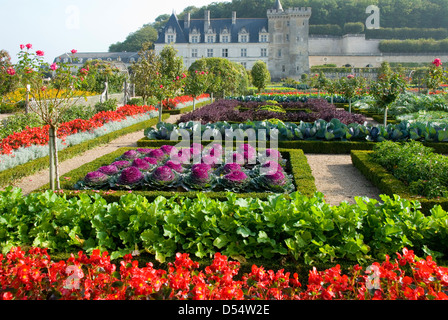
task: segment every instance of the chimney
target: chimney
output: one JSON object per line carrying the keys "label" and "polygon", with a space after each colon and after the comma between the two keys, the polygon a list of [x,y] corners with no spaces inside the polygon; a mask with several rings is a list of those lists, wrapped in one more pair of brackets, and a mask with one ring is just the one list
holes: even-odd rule
{"label": "chimney", "polygon": [[184,27],[186,28],[190,28],[190,22],[191,16],[190,12],[187,12],[184,20]]}
{"label": "chimney", "polygon": [[236,23],[237,17],[237,13],[238,12],[234,11],[232,13],[232,25],[235,25]]}
{"label": "chimney", "polygon": [[209,10],[205,10],[204,19],[204,28],[206,32],[210,27],[210,12]]}

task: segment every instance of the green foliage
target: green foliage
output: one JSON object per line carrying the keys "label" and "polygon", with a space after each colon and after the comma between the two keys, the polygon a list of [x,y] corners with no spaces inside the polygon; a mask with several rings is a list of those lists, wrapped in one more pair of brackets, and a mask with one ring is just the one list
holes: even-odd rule
{"label": "green foliage", "polygon": [[349,23],[345,23],[343,27],[344,34],[359,34],[364,32],[364,23],[360,22],[347,22]]}
{"label": "green foliage", "polygon": [[393,39],[397,40],[418,39],[429,39],[442,40],[448,38],[448,29],[444,28],[414,28],[405,27],[401,28],[386,28],[374,29],[366,30],[366,39]]}
{"label": "green foliage", "polygon": [[251,72],[251,76],[253,85],[257,88],[259,92],[267,86],[271,79],[271,76],[267,66],[263,61],[257,61],[252,68]]}
{"label": "green foliage", "polygon": [[11,58],[8,52],[4,50],[0,50],[0,98],[1,96],[0,103],[1,103],[4,95],[14,91],[19,83],[18,78],[8,74],[8,68],[12,67]]}
{"label": "green foliage", "polygon": [[118,42],[109,46],[109,52],[137,52],[143,49],[144,43],[153,43],[157,40],[158,34],[156,29],[151,24],[146,24],[136,31],[129,34],[123,42]]}
{"label": "green foliage", "polygon": [[318,192],[310,198],[294,192],[289,198],[282,196],[272,196],[264,200],[253,198],[242,199],[229,192],[224,200],[214,200],[200,193],[195,198],[173,197],[169,198],[159,197],[152,201],[135,194],[123,195],[117,202],[109,203],[98,194],[90,196],[82,194],[69,198],[51,192],[37,193],[24,197],[19,189],[8,188],[0,193],[0,243],[4,253],[13,246],[34,246],[50,248],[50,252],[75,252],[82,250],[89,252],[96,248],[109,251],[113,260],[137,249],[146,250],[161,262],[181,251],[202,258],[212,257],[216,251],[231,257],[262,258],[290,257],[308,264],[332,261],[337,258],[364,263],[380,258],[405,246],[414,250],[418,254],[430,252],[435,259],[445,256],[448,233],[446,226],[447,212],[438,207],[433,208],[427,217],[418,210],[420,204],[396,197],[381,196],[381,202],[358,197],[355,204],[342,203],[335,207],[325,203],[323,195]]}
{"label": "green foliage", "polygon": [[105,111],[114,111],[117,109],[118,101],[117,99],[111,98],[113,99],[109,99],[103,102],[99,102],[95,104],[94,108],[96,113],[102,112]]}
{"label": "green foliage", "polygon": [[441,40],[427,39],[408,39],[406,40],[382,40],[380,43],[379,48],[382,53],[436,53],[445,52],[448,47],[448,39]]}
{"label": "green foliage", "polygon": [[374,149],[374,153],[371,156],[371,160],[381,165],[394,175],[398,179],[405,182],[409,187],[411,192],[428,198],[443,197],[448,197],[448,157],[433,153],[432,149],[425,146],[418,142],[413,141],[402,145],[390,141],[386,141],[377,145]]}
{"label": "green foliage", "polygon": [[[118,93],[122,92],[123,83],[125,78],[125,74],[124,74],[116,67],[110,62],[101,60],[89,60],[91,61],[86,61],[79,71],[79,75],[86,78],[81,87],[82,90],[90,92],[102,93],[105,89],[105,83],[107,80],[108,86],[108,93]],[[84,75],[82,69],[88,70],[87,75]]]}
{"label": "green foliage", "polygon": [[241,65],[224,58],[202,58],[195,61],[189,68],[189,72],[200,71],[207,71],[213,80],[208,88],[208,93],[212,93],[219,96],[224,96],[228,93],[239,94],[243,94],[248,86],[248,77],[246,72]]}

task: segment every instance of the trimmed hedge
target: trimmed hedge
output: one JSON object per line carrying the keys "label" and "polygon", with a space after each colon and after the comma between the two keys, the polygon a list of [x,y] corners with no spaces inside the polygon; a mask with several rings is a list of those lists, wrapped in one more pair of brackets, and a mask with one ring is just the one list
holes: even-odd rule
{"label": "trimmed hedge", "polygon": [[353,165],[370,181],[384,193],[390,196],[398,195],[402,198],[408,199],[412,201],[419,201],[421,204],[421,211],[426,214],[429,214],[430,210],[435,206],[440,205],[444,210],[448,210],[448,198],[430,199],[411,194],[408,187],[401,181],[396,178],[384,168],[380,165],[371,161],[370,156],[374,151],[365,151],[355,150],[351,152],[351,157]]}
{"label": "trimmed hedge", "polygon": [[[376,142],[362,141],[364,142],[354,141],[321,141],[301,140],[299,141],[278,141],[278,149],[299,149],[308,154],[349,154],[353,150],[372,150]],[[175,145],[179,143],[179,141],[163,140],[151,140],[146,137],[139,140],[136,144],[141,148],[157,148],[164,145]],[[204,146],[215,143],[212,140],[210,141],[200,141]],[[266,140],[266,147],[270,147],[270,142]]]}
{"label": "trimmed hedge", "polygon": [[[163,114],[176,115],[187,113],[193,111],[193,105],[179,109],[167,110],[166,109],[162,110],[162,112]],[[210,103],[210,100],[207,101],[197,102],[195,108],[197,109]]]}
{"label": "trimmed hedge", "polygon": [[[91,195],[98,193],[109,202],[118,202],[120,197],[128,193],[128,191],[122,191],[110,190],[106,191],[100,190],[74,190],[74,184],[85,177],[87,173],[95,171],[102,166],[108,165],[125,152],[137,148],[121,148],[113,152],[103,156],[68,173],[61,176],[61,193],[65,193],[69,199],[80,193],[85,193]],[[312,196],[317,190],[311,169],[302,150],[279,149],[283,157],[288,160],[288,166],[293,176],[294,184],[299,192],[307,196]],[[155,200],[159,195],[168,198],[178,195],[188,198],[196,198],[198,192],[159,191],[158,191],[132,191],[132,193],[146,197],[150,201]],[[256,193],[236,193],[237,197],[248,198],[246,197],[255,198],[266,199],[274,193]],[[211,198],[221,200],[227,199],[227,192],[206,192],[204,194]],[[49,189],[49,184],[47,184],[35,192],[41,192]]]}
{"label": "trimmed hedge", "polygon": [[[130,133],[148,128],[157,124],[158,118],[154,118],[110,133],[94,139],[89,140],[74,146],[72,146],[58,152],[59,161],[61,162],[72,158],[81,154],[86,151],[110,142],[117,138]],[[41,170],[48,169],[49,165],[49,156],[46,156],[15,167],[4,171],[0,173],[0,186],[3,187],[9,185],[14,181],[31,175]],[[170,114],[164,114],[163,119],[165,120],[169,118]]]}

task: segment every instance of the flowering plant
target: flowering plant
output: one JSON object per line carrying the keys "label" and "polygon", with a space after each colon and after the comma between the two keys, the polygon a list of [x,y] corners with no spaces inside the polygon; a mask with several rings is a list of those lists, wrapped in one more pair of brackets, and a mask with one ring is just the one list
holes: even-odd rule
{"label": "flowering plant", "polygon": [[0,300],[143,300],[154,299],[177,300],[353,300],[448,300],[448,296],[445,292],[448,288],[448,268],[438,266],[431,256],[417,258],[412,251],[404,248],[393,262],[388,255],[383,263],[375,262],[366,269],[358,265],[351,267],[349,274],[343,274],[340,265],[319,272],[315,267],[310,271],[307,284],[302,285],[297,273],[292,274],[282,269],[277,271],[267,270],[262,266],[253,265],[249,273],[245,273],[237,280],[240,268],[240,262],[230,261],[227,256],[216,253],[211,264],[199,270],[199,263],[192,260],[188,254],[177,253],[174,263],[168,263],[167,270],[155,269],[151,263],[139,268],[138,261],[134,261],[131,254],[125,255],[118,267],[111,263],[109,253],[95,249],[89,257],[80,251],[77,256],[73,254],[65,261],[53,262],[46,249],[32,248],[27,252],[16,246],[6,256],[0,255]]}
{"label": "flowering plant", "polygon": [[426,87],[428,88],[428,93],[429,95],[431,91],[433,92],[437,90],[442,84],[443,81],[444,71],[441,60],[442,59],[436,58],[431,64],[428,70],[428,72],[425,78]]}

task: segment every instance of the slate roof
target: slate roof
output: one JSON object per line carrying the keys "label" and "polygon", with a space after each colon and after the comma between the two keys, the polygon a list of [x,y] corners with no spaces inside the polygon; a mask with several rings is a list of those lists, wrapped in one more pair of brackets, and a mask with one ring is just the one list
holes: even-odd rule
{"label": "slate roof", "polygon": [[54,62],[57,62],[57,58],[72,58],[73,56],[79,59],[83,59],[81,63],[83,63],[89,59],[94,59],[92,60],[99,59],[106,60],[110,59],[116,63],[120,58],[120,62],[126,63],[130,63],[132,58],[134,58],[136,62],[139,57],[138,52],[78,52],[74,54],[69,53],[65,53],[55,58]]}
{"label": "slate roof", "polygon": [[[210,25],[213,31],[218,35],[225,29],[227,29],[231,35],[231,43],[238,43],[238,34],[244,27],[250,36],[249,42],[254,43],[259,43],[259,33],[264,28],[267,33],[268,27],[268,18],[246,18],[236,19],[236,23],[232,25],[232,18],[229,19],[210,19]],[[185,24],[183,20],[179,21],[176,15],[173,13],[165,26],[160,33],[158,40],[154,43],[161,44],[165,43],[165,33],[168,28],[171,27],[176,31],[176,43],[188,43],[190,34],[195,27],[200,32],[201,38],[200,42],[204,44],[206,35],[204,29],[204,19],[190,19],[190,28],[184,28]],[[216,39],[216,43],[219,43],[219,38],[217,35]]]}

